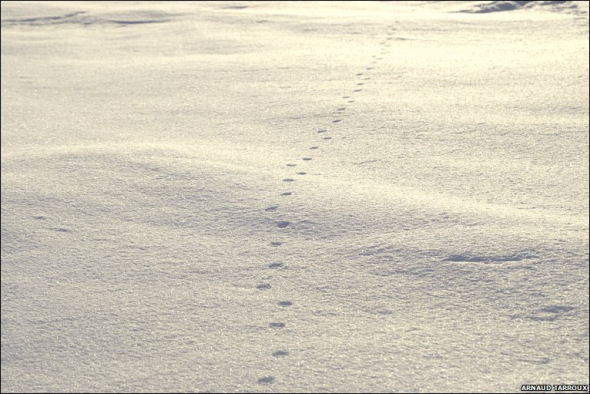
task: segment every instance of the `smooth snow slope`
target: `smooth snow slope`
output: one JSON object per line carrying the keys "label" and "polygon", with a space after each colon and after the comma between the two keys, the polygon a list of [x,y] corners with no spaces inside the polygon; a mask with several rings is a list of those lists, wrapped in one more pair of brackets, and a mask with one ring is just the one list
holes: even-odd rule
{"label": "smooth snow slope", "polygon": [[522,384],[588,384],[588,5],[583,2],[502,2],[2,2],[2,355],[2,392],[33,391],[373,391],[519,391]]}

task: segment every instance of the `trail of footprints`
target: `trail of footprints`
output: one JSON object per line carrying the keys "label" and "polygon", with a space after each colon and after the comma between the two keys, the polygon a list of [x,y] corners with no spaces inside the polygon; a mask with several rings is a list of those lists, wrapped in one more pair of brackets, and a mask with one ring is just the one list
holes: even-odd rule
{"label": "trail of footprints", "polygon": [[[381,49],[378,55],[373,55],[371,61],[367,67],[361,72],[356,73],[357,80],[349,93],[342,96],[346,103],[350,104],[355,102],[355,97],[362,92],[370,84],[372,72],[390,49],[394,28],[389,25],[386,38],[380,42]],[[337,107],[333,112],[333,118],[331,123],[336,126],[346,121],[345,114],[348,108],[345,104]],[[331,140],[334,138],[330,133],[330,128],[320,128],[314,132],[318,137],[318,143]],[[280,261],[275,261],[267,264],[268,269],[276,272],[281,270],[288,269],[287,265]],[[290,355],[289,351],[285,349],[270,349],[270,355],[274,358],[285,358]],[[273,321],[268,323],[268,328],[275,331],[287,328],[288,322],[278,321]],[[304,176],[308,173],[304,171],[296,171],[292,174],[297,176],[283,178],[282,181],[291,185],[298,180],[300,176]],[[267,385],[276,382],[275,376],[263,376],[258,379],[258,384]],[[285,220],[277,220],[273,223],[279,230],[286,229],[293,224]],[[289,308],[293,306],[295,302],[288,300],[280,300],[276,302],[276,308]],[[260,283],[255,287],[260,291],[268,291],[273,289],[271,283]],[[280,205],[276,204],[265,208],[265,212],[276,212],[280,210]],[[310,155],[303,155],[300,160],[305,164],[309,163],[314,157]],[[294,195],[293,190],[287,190],[280,193],[280,197],[289,197]],[[321,152],[321,145],[313,145],[308,148],[308,151],[317,152]],[[268,246],[277,248],[284,244],[283,242],[275,241],[270,241]],[[299,163],[288,162],[285,167],[293,168],[297,167]]]}

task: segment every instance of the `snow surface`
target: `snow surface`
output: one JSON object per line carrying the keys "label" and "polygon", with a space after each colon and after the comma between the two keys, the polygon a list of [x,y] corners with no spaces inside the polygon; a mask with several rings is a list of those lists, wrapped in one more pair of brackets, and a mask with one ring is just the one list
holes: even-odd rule
{"label": "snow surface", "polygon": [[348,391],[519,391],[522,384],[587,384],[589,380],[588,233],[588,3],[582,2],[32,2],[2,2],[2,201],[2,391]]}

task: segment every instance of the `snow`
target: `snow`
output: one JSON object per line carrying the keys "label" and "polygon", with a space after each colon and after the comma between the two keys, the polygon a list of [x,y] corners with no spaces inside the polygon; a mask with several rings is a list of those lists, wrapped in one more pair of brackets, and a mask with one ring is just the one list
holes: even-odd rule
{"label": "snow", "polygon": [[588,384],[589,337],[588,276],[588,2],[533,2],[2,2],[2,200],[2,392],[52,391],[391,392],[516,392],[525,384]]}

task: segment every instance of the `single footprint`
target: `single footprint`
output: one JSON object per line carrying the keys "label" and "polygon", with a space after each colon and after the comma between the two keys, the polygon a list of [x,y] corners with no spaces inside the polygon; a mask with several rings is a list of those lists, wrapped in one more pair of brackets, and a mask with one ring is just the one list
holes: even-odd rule
{"label": "single footprint", "polygon": [[263,283],[265,284],[260,284],[256,286],[257,289],[262,290],[267,290],[271,288],[271,285],[267,283]]}
{"label": "single footprint", "polygon": [[287,307],[292,306],[292,302],[290,301],[282,301],[278,302],[278,305],[283,307]]}
{"label": "single footprint", "polygon": [[306,175],[306,172],[297,172],[297,175]]}
{"label": "single footprint", "polygon": [[358,86],[360,86],[364,85],[364,83],[357,83]]}
{"label": "single footprint", "polygon": [[323,133],[327,131],[326,129],[321,129],[316,132],[318,133]]}
{"label": "single footprint", "polygon": [[333,123],[338,123],[342,121],[341,119],[337,119],[333,120]]}
{"label": "single footprint", "polygon": [[344,99],[351,97],[349,96],[342,96],[342,98],[346,98]]}
{"label": "single footprint", "polygon": [[320,148],[317,146],[313,146],[308,149],[313,150]]}
{"label": "single footprint", "polygon": [[275,378],[272,376],[264,376],[266,377],[259,378],[258,381],[259,384],[268,384],[274,382]]}
{"label": "single footprint", "polygon": [[68,233],[72,232],[71,230],[64,228],[55,227],[53,228],[49,228],[52,230],[58,232]]}
{"label": "single footprint", "polygon": [[275,357],[280,357],[289,355],[289,351],[279,350],[274,352],[271,354]]}
{"label": "single footprint", "polygon": [[290,222],[286,221],[281,221],[277,222],[277,227],[281,228],[285,228],[290,225]]}
{"label": "single footprint", "polygon": [[367,67],[366,70],[371,70],[374,68],[372,67]]}
{"label": "single footprint", "polygon": [[362,73],[357,73],[356,76],[361,76],[364,74]]}
{"label": "single footprint", "polygon": [[351,103],[355,102],[355,100],[350,100],[347,102]]}
{"label": "single footprint", "polygon": [[278,205],[274,205],[276,206],[272,206],[265,209],[265,211],[276,211],[278,209]]}
{"label": "single footprint", "polygon": [[309,161],[313,159],[310,157],[303,157],[302,160],[307,161]]}
{"label": "single footprint", "polygon": [[341,107],[336,110],[340,111],[343,111],[347,109],[346,107]]}
{"label": "single footprint", "polygon": [[285,327],[285,323],[280,322],[278,323],[273,322],[268,325],[272,328],[283,328]]}
{"label": "single footprint", "polygon": [[286,182],[292,182],[296,180],[291,178],[290,178],[286,178],[282,180]]}
{"label": "single footprint", "polygon": [[268,267],[272,269],[276,269],[281,268],[285,265],[284,264],[280,262],[274,262],[268,265]]}
{"label": "single footprint", "polygon": [[355,89],[357,90],[353,90],[353,92],[360,92],[363,90],[361,89]]}
{"label": "single footprint", "polygon": [[280,194],[283,196],[288,196],[292,195],[292,192],[285,192]]}
{"label": "single footprint", "polygon": [[286,164],[286,166],[290,167],[294,167],[298,164],[288,163],[290,164]]}
{"label": "single footprint", "polygon": [[44,216],[40,215],[38,216],[33,216],[33,219],[40,220],[44,220],[48,219]]}
{"label": "single footprint", "polygon": [[327,140],[329,140],[333,138],[331,137],[325,137],[322,139]]}
{"label": "single footprint", "polygon": [[283,244],[281,243],[283,242],[270,242],[270,246],[277,247]]}

